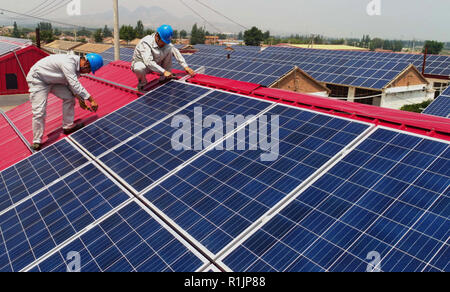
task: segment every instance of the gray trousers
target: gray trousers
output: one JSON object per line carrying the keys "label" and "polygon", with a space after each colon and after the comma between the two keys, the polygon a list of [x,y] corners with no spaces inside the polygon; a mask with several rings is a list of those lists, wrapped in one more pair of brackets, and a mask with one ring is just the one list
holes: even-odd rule
{"label": "gray trousers", "polygon": [[31,82],[28,82],[30,90],[30,99],[32,107],[33,118],[32,119],[33,139],[33,143],[41,143],[45,128],[45,124],[47,101],[49,93],[52,93],[63,100],[62,110],[63,112],[63,129],[69,129],[74,126],[75,108],[76,101],[75,97],[68,87],[63,85],[49,85],[35,80]]}

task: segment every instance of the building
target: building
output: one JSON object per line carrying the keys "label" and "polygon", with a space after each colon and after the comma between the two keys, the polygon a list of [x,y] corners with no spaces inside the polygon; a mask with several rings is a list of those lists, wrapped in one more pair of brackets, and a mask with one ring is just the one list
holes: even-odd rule
{"label": "building", "polygon": [[0,37],[0,95],[23,94],[28,93],[28,85],[26,81],[26,76],[31,68],[36,62],[45,57],[49,55],[48,54],[34,46],[33,46],[29,40]]}
{"label": "building", "polygon": [[55,40],[54,42],[44,45],[43,48],[44,49],[54,54],[65,54],[84,44],[81,42],[76,42],[61,40]]}
{"label": "building", "polygon": [[328,97],[331,92],[331,90],[325,86],[297,67],[295,67],[292,71],[284,76],[273,84],[270,88],[275,88],[295,92],[307,94],[316,95],[324,97]]}
{"label": "building", "polygon": [[74,52],[79,55],[82,55],[90,53],[94,53],[101,54],[108,50],[108,49],[112,48],[112,46],[107,44],[100,44],[92,43],[88,43],[79,46],[74,49]]}
{"label": "building", "polygon": [[205,44],[208,45],[218,45],[219,43],[219,37],[217,36],[205,36]]}

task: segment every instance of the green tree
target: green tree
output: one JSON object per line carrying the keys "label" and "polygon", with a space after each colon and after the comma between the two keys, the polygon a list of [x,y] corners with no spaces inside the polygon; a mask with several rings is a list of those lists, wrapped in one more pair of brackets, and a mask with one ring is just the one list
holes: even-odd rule
{"label": "green tree", "polygon": [[59,37],[62,33],[58,28],[55,28],[54,31],[54,35]]}
{"label": "green tree", "polygon": [[428,54],[440,54],[444,47],[444,43],[436,41],[433,41],[427,40],[424,45],[423,51],[421,52],[425,53],[425,49],[427,48],[428,50]]}
{"label": "green tree", "polygon": [[109,29],[107,25],[106,24],[103,30],[103,35],[105,38],[112,37],[113,35],[112,31]]}
{"label": "green tree", "polygon": [[200,44],[204,44],[205,43],[205,39],[206,33],[204,29],[197,26],[197,24],[194,24],[194,25],[191,32],[191,39],[190,41],[192,45]]}
{"label": "green tree", "polygon": [[21,35],[16,22],[14,22],[14,27],[13,31],[12,36],[16,38],[20,38]]}
{"label": "green tree", "polygon": [[92,32],[86,29],[87,28],[83,28],[77,32],[77,35],[80,36],[88,37],[92,36]]}
{"label": "green tree", "polygon": [[219,39],[223,40],[226,39],[227,39],[227,35],[225,34],[218,34]]}
{"label": "green tree", "polygon": [[41,39],[43,41],[47,43],[53,42],[55,39],[53,32],[52,25],[51,23],[42,22],[38,24],[38,28],[40,29]]}
{"label": "green tree", "polygon": [[422,113],[422,111],[428,107],[433,101],[434,100],[429,100],[422,103],[418,104],[416,104],[406,105],[401,108],[402,111],[407,111],[411,112]]}
{"label": "green tree", "polygon": [[128,42],[135,39],[136,37],[136,33],[134,28],[130,25],[123,25],[120,29],[120,39],[126,40]]}
{"label": "green tree", "polygon": [[374,38],[374,39],[370,41],[369,48],[372,52],[373,51],[377,49],[383,48],[384,42],[382,39],[378,38]]}
{"label": "green tree", "polygon": [[145,35],[145,31],[143,23],[140,19],[137,23],[135,30],[135,36],[138,38],[143,38]]}
{"label": "green tree", "polygon": [[264,41],[266,41],[271,37],[270,32],[271,31],[266,31],[263,35]]}
{"label": "green tree", "polygon": [[239,32],[238,37],[237,35],[238,40],[243,40],[244,37],[243,32]]}
{"label": "green tree", "polygon": [[180,33],[180,38],[184,39],[187,38],[188,34],[186,30],[181,30]]}
{"label": "green tree", "polygon": [[404,44],[403,41],[399,40],[396,40],[392,42],[392,50],[396,52],[401,52],[403,49]]}
{"label": "green tree", "polygon": [[174,30],[173,33],[173,39],[179,39],[179,31],[178,30]]}
{"label": "green tree", "polygon": [[148,29],[145,31],[145,35],[151,35],[155,33],[156,31],[152,29]]}
{"label": "green tree", "polygon": [[95,33],[94,36],[96,44],[97,43],[102,43],[103,41],[103,33],[102,29],[98,29]]}
{"label": "green tree", "polygon": [[244,32],[244,41],[247,46],[260,46],[261,43],[264,39],[264,35],[261,30],[256,27],[252,27],[251,29]]}

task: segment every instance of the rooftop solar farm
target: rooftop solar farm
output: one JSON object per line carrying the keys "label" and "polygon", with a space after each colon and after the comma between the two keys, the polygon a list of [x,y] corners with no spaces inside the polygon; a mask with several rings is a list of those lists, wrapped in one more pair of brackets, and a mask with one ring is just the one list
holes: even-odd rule
{"label": "rooftop solar farm", "polygon": [[[76,49],[85,43],[66,31],[58,31],[68,39],[52,42],[44,41],[46,24],[40,23],[34,40],[26,39],[17,23],[9,36],[0,36],[0,99],[26,93],[27,102],[0,113],[0,272],[180,272],[167,284],[176,288],[199,287],[214,289],[221,287],[260,288],[281,285],[270,273],[283,272],[287,284],[297,280],[294,272],[449,272],[450,246],[450,56],[444,54],[445,44],[436,55],[430,43],[424,42],[424,53],[373,47],[374,39],[365,44],[351,43],[348,36],[341,45],[331,38],[273,35],[257,28],[247,28],[249,19],[239,23],[225,15],[221,15],[235,26],[236,33],[210,33],[222,23],[211,23],[186,1],[181,1],[182,6],[203,19],[210,29],[195,24],[190,35],[175,25],[161,24],[154,28],[139,20],[137,27],[125,26],[116,31],[123,42],[121,47],[117,37],[109,47],[108,26],[95,29],[59,22],[93,38],[103,46],[91,46],[92,51],[84,53]],[[35,8],[21,17],[41,20],[65,7],[62,2],[51,10],[41,1],[36,0]],[[221,282],[221,273],[242,273],[243,277]],[[206,9],[223,14],[203,0],[194,2]],[[142,7],[131,13],[133,20],[148,9]],[[314,41],[330,42],[321,46],[314,49]],[[254,45],[253,33],[262,37],[258,44]],[[16,13],[12,4],[3,13]],[[90,15],[94,27],[94,18],[103,21],[100,15]],[[306,43],[298,44],[284,43],[301,39]],[[415,106],[416,111],[406,111],[404,106]],[[203,33],[203,43],[196,40]]]}

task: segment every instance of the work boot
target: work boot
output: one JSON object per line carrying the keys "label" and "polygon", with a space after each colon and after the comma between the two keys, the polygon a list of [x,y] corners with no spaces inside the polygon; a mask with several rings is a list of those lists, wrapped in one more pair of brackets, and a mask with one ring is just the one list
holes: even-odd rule
{"label": "work boot", "polygon": [[74,125],[72,128],[68,129],[64,129],[63,131],[65,135],[69,135],[79,130],[85,126],[83,123],[81,123]]}
{"label": "work boot", "polygon": [[137,89],[139,92],[145,92],[145,87],[146,87],[148,83],[139,83]]}
{"label": "work boot", "polygon": [[41,144],[37,143],[33,143],[30,147],[33,151],[40,151],[41,149]]}

